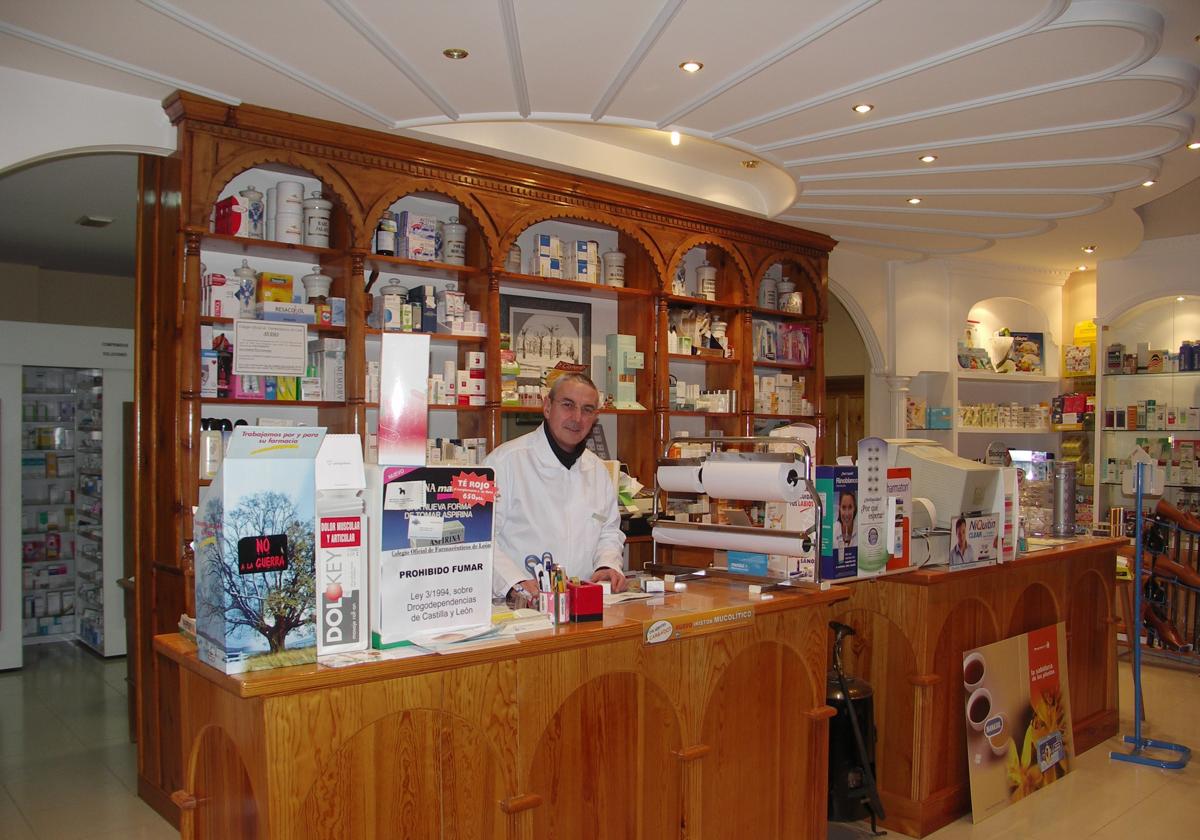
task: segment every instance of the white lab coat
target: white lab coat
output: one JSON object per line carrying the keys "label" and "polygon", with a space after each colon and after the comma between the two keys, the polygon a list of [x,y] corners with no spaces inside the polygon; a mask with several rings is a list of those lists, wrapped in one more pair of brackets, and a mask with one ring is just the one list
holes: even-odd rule
{"label": "white lab coat", "polygon": [[567,575],[587,579],[600,567],[623,569],[624,534],[619,529],[620,519],[615,490],[604,463],[591,451],[585,451],[568,471],[553,453],[543,427],[498,447],[485,458],[485,464],[495,468],[498,496],[495,504],[493,576],[494,595],[502,598],[514,584],[531,577],[524,564],[525,557],[550,552],[555,563],[566,568]]}

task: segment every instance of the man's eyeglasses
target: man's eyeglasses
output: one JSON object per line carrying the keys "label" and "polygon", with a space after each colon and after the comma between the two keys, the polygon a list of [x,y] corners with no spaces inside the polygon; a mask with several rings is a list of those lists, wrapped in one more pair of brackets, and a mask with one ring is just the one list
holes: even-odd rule
{"label": "man's eyeglasses", "polygon": [[598,406],[592,405],[585,405],[581,406],[572,400],[568,399],[560,399],[555,402],[561,409],[569,414],[573,414],[578,410],[583,417],[590,418],[595,417],[599,412]]}

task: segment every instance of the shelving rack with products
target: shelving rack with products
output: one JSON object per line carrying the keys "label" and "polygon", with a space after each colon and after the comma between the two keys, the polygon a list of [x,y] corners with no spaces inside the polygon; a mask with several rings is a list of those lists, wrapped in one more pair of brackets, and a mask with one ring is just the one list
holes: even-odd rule
{"label": "shelving rack with products", "polygon": [[[755,370],[750,344],[758,282],[774,264],[787,266],[804,298],[804,322],[812,327],[813,361],[803,372],[819,426],[823,383],[821,354],[830,238],[781,224],[565,173],[246,105],[235,108],[179,92],[163,106],[179,132],[178,153],[169,159],[144,161],[144,204],[141,247],[157,271],[137,313],[139,347],[155,364],[139,387],[140,476],[136,486],[140,596],[143,613],[155,628],[174,627],[180,612],[191,612],[190,570],[185,549],[199,486],[201,417],[253,420],[265,415],[324,425],[331,431],[371,435],[378,411],[366,393],[366,372],[380,339],[366,319],[379,285],[394,279],[404,285],[456,286],[486,325],[486,335],[471,340],[438,334],[432,340],[431,370],[479,349],[485,353],[486,403],[481,407],[430,407],[430,434],[484,438],[489,449],[521,430],[519,419],[536,419],[539,409],[501,404],[501,303],[520,297],[590,312],[592,376],[604,390],[606,334],[631,334],[646,364],[637,377],[637,400],[645,409],[603,410],[600,421],[613,452],[643,484],[653,485],[653,466],[673,423],[697,422],[683,415],[673,417],[668,384],[673,367],[702,369],[706,388],[727,385],[749,394]],[[345,400],[295,403],[202,399],[198,358],[202,323],[200,305],[200,269],[229,271],[244,259],[258,270],[275,263],[297,278],[316,264],[333,279],[332,295],[346,298]],[[328,249],[239,239],[209,233],[208,221],[214,202],[252,182],[260,190],[286,175],[333,202]],[[666,335],[669,307],[691,305],[691,295],[671,295],[671,274],[695,248],[718,269],[718,300],[709,304],[727,311],[732,359],[697,361],[669,356]],[[374,230],[384,211],[422,207],[444,222],[454,215],[467,227],[465,266],[374,254]],[[624,287],[528,274],[531,237],[541,232],[601,242],[600,251],[615,249],[626,254]],[[747,435],[757,426],[753,403],[743,399],[727,416],[697,418],[706,427]],[[143,669],[144,708],[156,708],[156,675]],[[175,725],[148,714],[142,735],[161,744],[158,727]],[[166,778],[150,767],[146,784],[169,794]],[[514,243],[526,257],[519,270],[505,264]],[[153,660],[146,633],[145,661]]]}
{"label": "shelving rack with products", "polygon": [[78,539],[76,531],[76,414],[75,371],[67,368],[25,366],[22,371],[22,472],[21,527],[23,596],[22,601],[23,634],[27,644],[75,638],[76,626],[76,578]]}
{"label": "shelving rack with products", "polygon": [[[1114,507],[1131,508],[1133,503],[1121,490],[1122,471],[1127,467],[1132,450],[1140,446],[1166,468],[1165,498],[1177,507],[1188,509],[1200,504],[1200,467],[1195,467],[1195,453],[1200,451],[1200,423],[1192,424],[1186,410],[1200,406],[1200,370],[1174,370],[1170,356],[1177,356],[1184,341],[1200,342],[1200,298],[1193,296],[1166,296],[1137,305],[1109,324],[1101,324],[1097,376],[1097,413],[1095,455],[1096,493],[1095,526],[1108,522],[1109,510]],[[1139,342],[1147,344],[1149,350],[1166,350],[1165,370],[1149,371],[1136,360]],[[1134,356],[1132,372],[1107,373],[1105,362],[1110,352],[1123,357]],[[1164,408],[1164,422],[1160,424],[1145,410],[1151,404]],[[1128,417],[1131,405],[1136,418]]]}

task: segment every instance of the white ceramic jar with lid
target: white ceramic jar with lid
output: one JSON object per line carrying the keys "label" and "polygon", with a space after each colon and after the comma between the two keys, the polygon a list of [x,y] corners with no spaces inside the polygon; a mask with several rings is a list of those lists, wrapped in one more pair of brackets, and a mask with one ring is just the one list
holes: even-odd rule
{"label": "white ceramic jar with lid", "polygon": [[761,308],[772,309],[778,308],[778,282],[776,278],[768,274],[762,278],[759,289],[758,304]]}
{"label": "white ceramic jar with lid", "polygon": [[608,250],[602,256],[602,260],[605,286],[623,287],[625,283],[625,263],[626,255],[618,250]]}
{"label": "white ceramic jar with lid", "polygon": [[467,230],[466,226],[460,223],[457,216],[453,216],[442,227],[442,262],[454,265],[466,265],[466,238]]}
{"label": "white ceramic jar with lid", "polygon": [[402,331],[405,318],[405,310],[408,306],[408,289],[393,278],[380,288],[379,328],[386,331]]}
{"label": "white ceramic jar with lid", "polygon": [[326,304],[333,277],[321,273],[320,265],[314,265],[312,273],[304,275],[301,279],[305,292],[307,302],[316,305]]}
{"label": "white ceramic jar with lid", "polygon": [[303,203],[304,237],[304,244],[319,247],[329,247],[330,221],[332,206],[332,202],[323,198],[321,191],[314,191],[309,198],[304,199]]}
{"label": "white ceramic jar with lid", "polygon": [[505,263],[505,271],[511,273],[521,273],[523,264],[522,249],[518,243],[514,242],[508,252]]}
{"label": "white ceramic jar with lid", "polygon": [[696,268],[697,288],[701,297],[707,300],[716,301],[716,282],[717,268],[705,262]]}
{"label": "white ceramic jar with lid", "polygon": [[258,274],[248,265],[248,261],[244,259],[241,266],[233,270],[233,274],[236,279],[237,288],[236,295],[240,305],[239,318],[251,318],[255,317],[254,306],[257,295]]}

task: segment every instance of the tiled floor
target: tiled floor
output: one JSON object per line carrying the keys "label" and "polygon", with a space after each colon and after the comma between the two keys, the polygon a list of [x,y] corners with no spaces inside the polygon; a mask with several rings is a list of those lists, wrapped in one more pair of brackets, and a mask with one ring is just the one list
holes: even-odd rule
{"label": "tiled floor", "polygon": [[[1122,840],[1138,837],[1174,840],[1200,837],[1200,677],[1191,672],[1148,666],[1143,668],[1143,692],[1147,705],[1148,722],[1143,728],[1143,736],[1189,745],[1198,751],[1197,756],[1183,771],[1164,771],[1109,760],[1110,750],[1128,751],[1119,736],[1077,758],[1074,771],[1051,786],[975,826],[968,815],[929,836],[929,840]],[[1120,664],[1121,735],[1132,733],[1132,681],[1129,666]],[[870,835],[856,826],[830,826],[829,840],[857,840]],[[889,831],[888,840],[905,840],[905,835]]]}
{"label": "tiled floor", "polygon": [[27,647],[25,651],[26,668],[0,674],[0,838],[7,840],[150,840],[179,837],[176,830],[136,796],[136,748],[128,739],[125,658],[103,661],[69,642]]}
{"label": "tiled floor", "polygon": [[[136,752],[127,739],[125,660],[102,661],[69,643],[28,647],[24,670],[0,674],[0,837],[4,840],[146,840],[177,838],[175,830],[136,796]],[[1169,839],[1200,837],[1200,757],[1182,772],[1163,771],[1112,762],[1108,758],[1109,749],[1122,747],[1117,739],[1078,758],[1075,771],[1051,787],[975,827],[967,816],[931,836],[935,840],[1113,840],[1141,836]],[[1200,677],[1188,672],[1147,667],[1143,677],[1150,721],[1144,734],[1200,748]],[[1122,733],[1131,732],[1132,689],[1128,666],[1121,665]],[[859,826],[832,826],[830,840],[864,837]],[[890,840],[905,840],[904,836],[891,831]]]}

